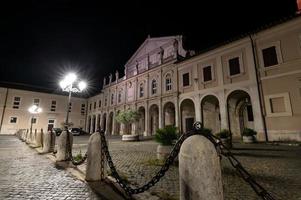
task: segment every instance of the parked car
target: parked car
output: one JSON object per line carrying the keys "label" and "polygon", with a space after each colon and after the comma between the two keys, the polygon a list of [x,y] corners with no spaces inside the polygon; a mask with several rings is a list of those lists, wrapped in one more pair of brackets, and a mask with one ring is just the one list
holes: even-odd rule
{"label": "parked car", "polygon": [[52,128],[52,131],[56,134],[54,135],[58,136],[62,133],[62,129],[60,128]]}
{"label": "parked car", "polygon": [[87,133],[80,128],[71,128],[70,131],[74,136],[78,135],[82,135]]}

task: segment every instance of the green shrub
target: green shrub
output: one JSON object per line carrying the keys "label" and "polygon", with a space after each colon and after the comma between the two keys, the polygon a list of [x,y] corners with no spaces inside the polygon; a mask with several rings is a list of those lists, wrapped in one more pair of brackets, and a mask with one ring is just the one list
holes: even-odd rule
{"label": "green shrub", "polygon": [[229,138],[230,136],[230,131],[226,129],[224,129],[222,130],[215,135],[219,138]]}
{"label": "green shrub", "polygon": [[83,157],[80,149],[80,152],[75,156],[73,156],[73,158],[75,161],[79,161],[83,159]]}
{"label": "green shrub", "polygon": [[244,128],[242,135],[245,136],[254,136],[258,133],[256,131],[250,128]]}
{"label": "green shrub", "polygon": [[172,125],[169,125],[164,128],[156,130],[155,139],[155,141],[163,145],[172,145],[174,140],[178,138],[177,129],[176,127]]}

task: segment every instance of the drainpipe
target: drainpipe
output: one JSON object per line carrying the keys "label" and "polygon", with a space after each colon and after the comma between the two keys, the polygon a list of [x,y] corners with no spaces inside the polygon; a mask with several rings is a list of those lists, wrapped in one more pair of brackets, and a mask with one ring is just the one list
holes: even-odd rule
{"label": "drainpipe", "polygon": [[249,35],[249,37],[251,41],[253,56],[254,64],[256,75],[256,79],[258,92],[260,105],[261,109],[260,110],[263,122],[263,126],[265,135],[265,139],[267,143],[268,141],[268,136],[266,122],[265,116],[263,110],[264,109],[263,104],[262,90],[262,86],[260,80],[258,70],[257,54],[257,50],[256,52],[254,42],[252,36],[253,35]]}
{"label": "drainpipe", "polygon": [[8,94],[9,89],[7,88],[6,92],[5,101],[4,103],[2,115],[0,125],[0,133],[1,133],[3,121],[6,107],[7,102]]}

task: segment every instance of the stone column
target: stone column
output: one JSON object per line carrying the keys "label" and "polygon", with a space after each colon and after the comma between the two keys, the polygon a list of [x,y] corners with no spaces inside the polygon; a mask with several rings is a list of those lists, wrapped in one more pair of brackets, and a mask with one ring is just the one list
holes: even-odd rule
{"label": "stone column", "polygon": [[201,118],[201,110],[200,99],[199,95],[195,95],[197,96],[194,96],[195,115],[195,121],[202,121]]}
{"label": "stone column", "polygon": [[[102,180],[101,173],[101,167],[102,169],[101,162],[102,157],[101,150],[101,140],[100,133],[98,132],[96,132],[92,134],[89,140],[87,154],[88,155],[87,159],[86,174],[86,178],[84,178],[88,181],[98,181]],[[102,167],[104,167],[104,172],[105,170],[106,164]]]}
{"label": "stone column", "polygon": [[180,200],[223,200],[223,190],[221,172],[220,159],[214,146],[208,139],[202,136],[198,135],[194,135],[185,140],[181,147],[179,155],[179,166],[180,188]]}
{"label": "stone column", "polygon": [[95,127],[95,133],[98,129],[99,125],[98,120],[99,116],[100,115],[96,114],[96,118],[95,123],[96,124]]}
{"label": "stone column", "polygon": [[227,105],[227,100],[225,96],[224,91],[223,91],[219,93],[219,105],[220,109],[221,123],[221,129],[227,129],[229,130],[228,122]]}
{"label": "stone column", "polygon": [[110,113],[108,112],[107,112],[106,119],[106,128],[105,133],[106,135],[111,133],[108,132],[112,130],[109,130],[110,117]]}
{"label": "stone column", "polygon": [[263,123],[263,119],[261,113],[261,107],[260,103],[258,90],[256,86],[255,85],[251,87],[250,88],[250,95],[252,107],[254,120],[254,129],[258,132],[257,139],[261,141],[265,141],[265,135]]}
{"label": "stone column", "polygon": [[116,131],[116,127],[114,126],[116,126],[115,117],[115,111],[113,111],[112,124],[112,131],[111,129],[112,133],[110,134],[115,135]]}
{"label": "stone column", "polygon": [[163,128],[163,121],[164,119],[163,116],[164,118],[163,114],[162,101],[160,98],[159,105],[159,114],[158,112],[159,116],[159,128]]}
{"label": "stone column", "polygon": [[149,133],[149,114],[148,101],[145,107],[145,122],[144,126],[145,126],[144,136],[147,136]]}
{"label": "stone column", "polygon": [[175,122],[176,128],[177,126],[179,130],[181,130],[180,127],[180,123],[181,125],[179,118],[180,120],[179,113],[179,108],[180,104],[179,106],[179,100],[177,96],[175,103]]}
{"label": "stone column", "polygon": [[94,132],[92,131],[93,127],[93,115],[91,115],[90,128],[90,133]]}

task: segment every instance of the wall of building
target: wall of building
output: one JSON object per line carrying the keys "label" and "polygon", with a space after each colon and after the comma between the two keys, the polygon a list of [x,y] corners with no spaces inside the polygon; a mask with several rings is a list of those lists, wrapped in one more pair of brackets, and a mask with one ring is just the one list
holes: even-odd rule
{"label": "wall of building", "polygon": [[[32,117],[36,118],[36,122],[33,126],[33,129],[40,129],[47,130],[48,126],[49,120],[54,120],[54,127],[61,127],[61,124],[65,121],[66,115],[67,102],[68,98],[67,96],[45,93],[22,90],[17,89],[0,88],[0,106],[1,120],[4,107],[4,103],[6,96],[6,91],[8,90],[7,100],[1,130],[1,134],[13,134],[19,129],[29,129],[31,124],[31,119]],[[72,103],[69,121],[73,123],[73,127],[85,127],[86,109],[86,99],[72,97],[71,102]],[[39,99],[39,104],[38,106],[42,108],[42,112],[38,114],[33,115],[29,113],[28,108],[34,104],[34,99]],[[15,97],[20,97],[20,103],[14,103]],[[52,107],[53,111],[51,109],[52,101],[56,101],[56,105]],[[13,117],[16,117],[16,123],[13,122]],[[83,103],[85,106],[81,107]]]}
{"label": "wall of building", "polygon": [[[284,24],[279,25],[273,28],[259,33],[254,37],[256,44],[259,63],[259,68],[262,85],[262,91],[264,98],[265,112],[268,132],[270,140],[301,140],[301,129],[300,125],[301,117],[301,42],[301,20],[298,17]],[[277,53],[277,64],[269,66],[264,66],[263,49],[275,46]]]}
{"label": "wall of building", "polygon": [[[171,44],[182,44],[182,42],[175,42],[173,37],[167,37],[164,46],[164,39],[160,38],[147,39],[125,66],[125,71],[130,70],[132,75],[118,78],[114,82],[111,77],[104,87],[102,93],[96,96],[89,98],[88,102],[92,105],[99,101],[106,102],[96,109],[89,109],[87,119],[87,130],[96,130],[95,126],[105,128],[107,134],[123,134],[123,126],[115,122],[115,117],[119,111],[126,109],[140,110],[143,115],[144,122],[140,121],[130,127],[133,134],[153,135],[153,128],[162,128],[165,124],[173,122],[182,132],[188,131],[194,121],[201,121],[215,133],[223,129],[229,129],[235,138],[240,138],[244,128],[252,128],[258,132],[257,140],[266,140],[268,135],[269,140],[296,140],[301,141],[300,135],[301,129],[300,123],[301,95],[301,18],[297,17],[289,21],[248,36],[182,61],[179,60],[179,55],[156,65],[146,62],[140,62],[137,57],[145,59],[149,55],[162,49],[151,42],[161,41],[160,45],[169,48]],[[264,67],[264,58],[261,51],[275,45],[275,53],[278,57],[278,64],[274,66]],[[168,51],[173,52],[183,47],[171,45],[176,49]],[[271,98],[273,102],[273,110],[271,110]],[[135,69],[133,63],[137,64]],[[149,53],[146,49],[151,49]],[[164,108],[168,105],[168,109]]]}

